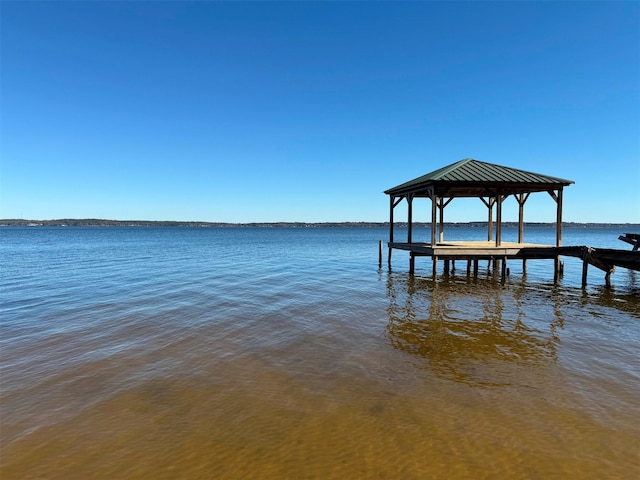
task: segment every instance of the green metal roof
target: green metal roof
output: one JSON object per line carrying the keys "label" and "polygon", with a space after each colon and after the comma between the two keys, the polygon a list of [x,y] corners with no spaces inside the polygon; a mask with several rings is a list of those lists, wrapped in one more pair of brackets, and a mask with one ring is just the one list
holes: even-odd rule
{"label": "green metal roof", "polygon": [[573,181],[479,161],[474,159],[467,158],[424,175],[387,190],[383,193],[391,195],[403,195],[408,194],[423,195],[430,189],[435,189],[437,195],[460,196],[484,196],[495,193],[505,194],[540,191],[566,186],[574,183]]}

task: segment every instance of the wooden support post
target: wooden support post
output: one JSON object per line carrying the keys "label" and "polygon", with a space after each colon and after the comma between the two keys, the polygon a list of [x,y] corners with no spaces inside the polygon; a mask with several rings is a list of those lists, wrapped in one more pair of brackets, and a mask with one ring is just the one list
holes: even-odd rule
{"label": "wooden support post", "polygon": [[562,220],[563,198],[563,187],[559,187],[557,195],[557,209],[556,232],[556,246],[562,246]]}
{"label": "wooden support post", "polygon": [[379,268],[382,268],[382,264],[383,248],[383,242],[381,239],[379,242]]}
{"label": "wooden support post", "polygon": [[413,276],[415,269],[415,255],[412,253],[410,253],[410,259],[409,270],[409,274],[412,274]]}
{"label": "wooden support post", "polygon": [[392,196],[390,196],[390,227],[389,238],[389,242],[393,242],[394,240],[394,216],[395,198]]}
{"label": "wooden support post", "polygon": [[444,198],[439,198],[438,206],[439,210],[439,242],[443,242],[444,240],[444,206],[443,201],[444,203]]}
{"label": "wooden support post", "polygon": [[524,205],[529,197],[530,193],[521,193],[514,195],[519,205],[519,211],[518,234],[518,243],[524,243]]}
{"label": "wooden support post", "polygon": [[481,201],[487,206],[488,210],[488,236],[487,241],[491,242],[493,238],[492,217],[492,209],[495,202],[495,198],[489,196],[487,201],[482,197],[480,197]]}
{"label": "wooden support post", "polygon": [[447,205],[454,199],[451,196],[445,203],[444,197],[440,197],[437,202],[439,211],[439,241],[444,243],[444,210]]}
{"label": "wooden support post", "polygon": [[455,271],[456,267],[455,269],[455,260],[452,260],[452,271]]}
{"label": "wooden support post", "polygon": [[506,279],[507,269],[507,260],[506,256],[502,258],[501,273],[501,279],[502,283],[504,283]]}
{"label": "wooden support post", "polygon": [[407,241],[408,243],[412,243],[412,208],[413,196],[409,195],[405,198],[407,198],[408,206],[408,220]]}
{"label": "wooden support post", "polygon": [[[563,195],[563,188],[559,187],[557,193],[557,195],[552,189],[549,193],[556,202],[557,204],[556,227],[556,246],[559,247],[562,245],[562,217]],[[554,264],[554,282],[557,282],[561,275],[561,267],[560,256],[556,256]]]}
{"label": "wooden support post", "polygon": [[549,190],[548,193],[554,200],[557,204],[556,227],[556,246],[562,246],[562,217],[563,195],[563,189],[561,186],[556,193],[554,190]]}
{"label": "wooden support post", "polygon": [[477,277],[478,275],[479,265],[479,261],[478,259],[474,259],[473,262],[474,264],[473,269],[473,273],[474,277]]}
{"label": "wooden support post", "polygon": [[493,210],[493,204],[495,200],[492,198],[489,199],[488,212],[488,241],[492,241],[493,237],[493,214],[492,216]]}
{"label": "wooden support post", "polygon": [[521,193],[520,196],[516,196],[516,200],[518,201],[519,207],[519,211],[518,232],[518,243],[523,243],[524,233],[524,202],[521,201],[522,197]]}
{"label": "wooden support post", "polygon": [[434,246],[436,245],[436,220],[437,204],[438,200],[436,196],[435,197],[435,192],[431,192],[432,207],[431,232],[431,245]]}
{"label": "wooden support post", "polygon": [[438,258],[437,256],[433,256],[432,258],[433,262],[432,271],[433,277],[435,278],[437,274],[437,266]]}
{"label": "wooden support post", "polygon": [[588,266],[589,264],[586,258],[583,259],[582,278],[582,288],[586,288],[587,284]]}
{"label": "wooden support post", "polygon": [[444,262],[444,273],[447,274],[449,273],[450,269],[450,261],[449,259],[445,259]]}
{"label": "wooden support post", "polygon": [[[398,197],[390,196],[390,227],[389,242],[393,244],[394,238],[394,208],[402,201],[403,197]],[[389,245],[388,256],[388,264],[389,270],[391,267],[392,249]]]}
{"label": "wooden support post", "polygon": [[606,288],[610,288],[611,287],[611,283],[610,278],[613,271],[614,270],[608,270],[605,275],[605,284]]}
{"label": "wooden support post", "polygon": [[527,266],[527,261],[528,260],[524,259],[523,258],[522,263],[523,274],[526,274],[527,270],[526,264]]}
{"label": "wooden support post", "polygon": [[497,200],[496,224],[496,235],[495,246],[498,247],[501,245],[501,241],[502,219],[502,205],[503,199],[502,195],[498,195]]}
{"label": "wooden support post", "polygon": [[467,259],[467,277],[470,276],[471,268],[471,259]]}
{"label": "wooden support post", "polygon": [[[390,220],[389,243],[393,243],[394,239],[394,216],[395,198],[390,194],[390,211],[389,216]],[[388,268],[391,269],[392,250],[391,246],[389,246],[388,251]]]}

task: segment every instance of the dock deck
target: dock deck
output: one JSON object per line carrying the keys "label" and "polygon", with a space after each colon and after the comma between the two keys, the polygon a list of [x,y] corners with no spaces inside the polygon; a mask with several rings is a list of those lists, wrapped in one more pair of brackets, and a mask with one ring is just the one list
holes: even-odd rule
{"label": "dock deck", "polygon": [[555,259],[554,280],[561,274],[560,256],[565,256],[583,259],[583,268],[582,285],[586,285],[588,265],[592,265],[605,272],[605,282],[610,286],[610,276],[616,267],[620,267],[640,271],[640,251],[595,248],[587,246],[555,246],[525,243],[503,242],[497,247],[493,241],[451,241],[432,244],[424,242],[388,242],[390,263],[392,249],[408,251],[410,255],[410,273],[414,273],[416,256],[428,256],[433,258],[433,270],[435,274],[437,262],[443,259],[446,273],[449,269],[449,261],[462,260],[467,260],[467,271],[470,272],[472,261],[474,274],[478,273],[478,260],[492,260],[497,267],[502,269],[503,280],[506,273],[506,262],[510,259],[521,259],[526,271],[526,260],[549,259]]}
{"label": "dock deck", "polygon": [[510,258],[526,258],[547,259],[554,258],[559,254],[557,249],[573,249],[581,247],[556,247],[538,244],[509,242],[503,242],[497,247],[493,241],[449,241],[435,244],[414,242],[410,243],[396,242],[390,242],[388,247],[408,251],[417,256],[433,256],[442,259],[448,258],[455,259],[484,259],[505,257]]}

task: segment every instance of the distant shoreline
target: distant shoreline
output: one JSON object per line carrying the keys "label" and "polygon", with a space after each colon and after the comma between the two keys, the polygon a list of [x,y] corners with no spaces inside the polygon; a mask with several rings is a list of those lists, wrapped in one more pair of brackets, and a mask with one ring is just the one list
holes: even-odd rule
{"label": "distant shoreline", "polygon": [[[45,220],[11,219],[0,219],[0,226],[22,226],[26,227],[49,226],[64,227],[77,226],[146,227],[268,227],[309,228],[354,227],[370,228],[375,227],[389,227],[389,222],[261,222],[239,223],[217,222],[181,221],[114,220],[104,219],[67,219]],[[611,228],[640,229],[640,223],[563,222],[563,227],[594,228]],[[486,228],[487,222],[475,221],[473,222],[445,222],[446,227]],[[525,222],[525,226],[534,227],[555,227],[555,222]],[[430,222],[414,222],[413,227],[431,227]],[[503,222],[503,227],[517,227],[519,222]],[[407,227],[407,222],[395,222],[394,226],[400,228]]]}

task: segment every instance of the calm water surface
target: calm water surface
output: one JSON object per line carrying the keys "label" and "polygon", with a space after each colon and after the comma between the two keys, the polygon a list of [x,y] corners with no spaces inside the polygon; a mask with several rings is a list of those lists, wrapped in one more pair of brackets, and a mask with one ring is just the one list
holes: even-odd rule
{"label": "calm water surface", "polygon": [[[0,227],[1,309],[0,352],[1,409],[0,470],[1,479],[400,478],[632,479],[640,477],[640,274],[621,269],[612,275],[613,288],[605,290],[602,272],[591,268],[587,290],[580,289],[581,262],[566,258],[564,278],[554,287],[551,261],[529,262],[525,277],[518,262],[510,262],[510,277],[504,285],[484,266],[477,279],[466,277],[466,267],[433,281],[429,259],[417,259],[415,276],[408,276],[408,256],[395,251],[392,271],[377,268],[377,241],[386,238],[387,230],[371,228],[16,228]],[[570,229],[564,231],[564,243],[627,249],[616,229]],[[527,242],[554,243],[553,229],[528,229]],[[458,228],[446,233],[449,239],[483,239],[484,232]]]}

